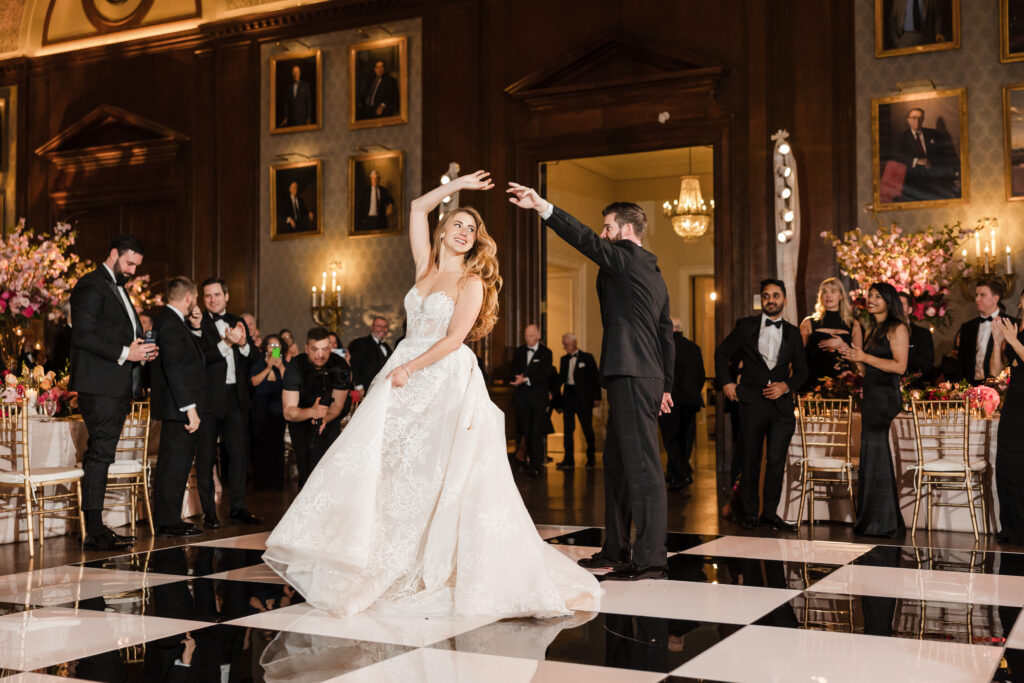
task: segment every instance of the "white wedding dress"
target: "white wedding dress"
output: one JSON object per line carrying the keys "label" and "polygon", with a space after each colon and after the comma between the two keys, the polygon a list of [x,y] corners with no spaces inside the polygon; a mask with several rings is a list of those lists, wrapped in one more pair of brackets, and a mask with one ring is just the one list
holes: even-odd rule
{"label": "white wedding dress", "polygon": [[370,610],[415,615],[559,616],[575,610],[598,610],[601,590],[594,577],[540,538],[519,494],[507,460],[503,413],[491,402],[474,354],[465,344],[441,360],[413,374],[404,387],[394,389],[385,378],[391,369],[423,353],[446,333],[455,305],[445,292],[434,292],[423,300],[415,286],[405,297],[408,326],[406,339],[397,346],[344,431],[332,445],[269,538],[263,560],[313,605],[339,616]]}

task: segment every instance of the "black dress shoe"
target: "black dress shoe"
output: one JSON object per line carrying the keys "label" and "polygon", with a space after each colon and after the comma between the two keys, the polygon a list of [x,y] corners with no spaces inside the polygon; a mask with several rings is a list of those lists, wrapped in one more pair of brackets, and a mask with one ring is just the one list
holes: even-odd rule
{"label": "black dress shoe", "polygon": [[161,526],[156,529],[156,536],[167,537],[187,537],[201,535],[202,533],[195,525],[182,523],[165,526]]}
{"label": "black dress shoe", "polygon": [[240,510],[238,511],[231,512],[230,517],[231,520],[244,524],[261,524],[262,520],[259,517],[247,510]]}
{"label": "black dress shoe", "polygon": [[797,525],[787,522],[777,515],[767,517],[761,517],[760,522],[771,527],[773,530],[795,532],[797,531]]}
{"label": "black dress shoe", "polygon": [[137,539],[136,535],[124,534],[120,534],[114,531],[108,527],[104,526],[107,531],[112,534],[119,540],[123,542],[134,543]]}
{"label": "black dress shoe", "polygon": [[553,462],[553,458],[552,458],[549,456],[545,456],[544,461],[545,464]]}
{"label": "black dress shoe", "polygon": [[203,527],[207,529],[216,529],[220,527],[220,522],[218,518],[215,514],[203,514]]}
{"label": "black dress shoe", "polygon": [[83,550],[98,550],[105,551],[126,549],[132,547],[132,541],[124,540],[113,532],[107,527],[103,526],[96,534],[86,534],[83,540]]}
{"label": "black dress shoe", "polygon": [[747,529],[752,529],[756,528],[758,522],[757,517],[752,515],[748,515],[743,518],[742,522],[742,526]]}
{"label": "black dress shoe", "polygon": [[582,558],[577,561],[578,566],[588,569],[609,569],[616,570],[621,569],[627,566],[626,562],[617,561],[604,556],[600,550],[591,556],[586,558]]}
{"label": "black dress shoe", "polygon": [[556,469],[563,470],[569,470],[574,469],[574,461],[569,461],[563,460],[556,465]]}
{"label": "black dress shoe", "polygon": [[602,575],[597,577],[599,581],[629,581],[663,579],[667,579],[667,568],[663,566],[638,567],[631,564]]}

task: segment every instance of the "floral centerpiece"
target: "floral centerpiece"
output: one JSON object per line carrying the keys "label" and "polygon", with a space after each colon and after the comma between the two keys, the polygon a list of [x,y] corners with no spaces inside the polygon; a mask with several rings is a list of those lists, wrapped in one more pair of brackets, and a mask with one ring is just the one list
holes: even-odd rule
{"label": "floral centerpiece", "polygon": [[20,353],[21,329],[39,318],[58,320],[64,315],[59,305],[69,296],[70,291],[89,265],[72,252],[76,235],[69,224],[57,223],[52,234],[36,235],[33,230],[26,228],[23,220],[0,241],[0,347],[8,366],[12,366]]}
{"label": "floral centerpiece", "polygon": [[906,233],[896,224],[880,225],[875,234],[867,234],[858,227],[838,237],[827,230],[820,235],[832,244],[842,274],[852,279],[857,286],[850,293],[855,308],[863,312],[868,289],[874,282],[888,282],[898,291],[910,293],[915,302],[911,314],[914,319],[936,327],[951,324],[946,298],[951,285],[959,275],[959,265],[955,257],[958,245],[975,232],[956,223],[938,229],[930,226],[917,233]]}
{"label": "floral centerpiece", "polygon": [[27,400],[30,405],[43,406],[51,400],[55,406],[54,415],[69,415],[76,407],[77,393],[68,390],[70,376],[66,373],[59,377],[54,371],[47,371],[41,366],[37,365],[31,368],[26,365],[19,376],[5,369],[0,375],[2,379],[2,390],[0,390],[0,399],[4,402],[14,402],[18,400]]}
{"label": "floral centerpiece", "polygon": [[812,395],[817,398],[836,399],[852,398],[855,409],[861,409],[863,397],[863,377],[853,369],[846,369],[834,377],[822,377],[812,390]]}
{"label": "floral centerpiece", "polygon": [[[909,383],[904,382],[902,390],[905,411],[912,411],[911,400],[968,400],[969,408],[974,414],[986,418],[991,418],[996,411],[1001,408],[1002,400],[1002,395],[1005,391],[1007,378],[1000,374],[1000,377],[988,380],[984,385],[972,386],[968,381],[962,381],[955,383],[943,382],[934,387],[920,389],[910,388]],[[1002,385],[1003,391],[999,391]]]}

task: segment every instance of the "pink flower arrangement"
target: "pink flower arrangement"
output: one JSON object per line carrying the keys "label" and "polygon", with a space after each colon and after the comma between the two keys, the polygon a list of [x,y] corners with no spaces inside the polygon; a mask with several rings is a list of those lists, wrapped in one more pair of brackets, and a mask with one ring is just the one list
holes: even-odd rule
{"label": "pink flower arrangement", "polygon": [[866,301],[867,290],[874,282],[888,282],[898,291],[910,293],[915,301],[911,314],[914,319],[938,326],[950,324],[946,297],[953,282],[959,276],[960,265],[955,256],[958,245],[973,234],[973,230],[964,228],[957,224],[944,226],[940,229],[929,227],[920,232],[907,234],[896,224],[880,225],[875,234],[867,234],[858,227],[839,236],[827,231],[821,233],[821,237],[832,243],[841,273],[851,278],[857,286],[849,293],[855,307],[862,310]]}
{"label": "pink flower arrangement", "polygon": [[972,410],[980,411],[985,418],[989,418],[999,406],[1001,401],[1001,397],[998,391],[993,387],[986,385],[980,385],[971,388],[967,393],[967,397]]}
{"label": "pink flower arrangement", "polygon": [[11,322],[22,323],[43,313],[51,320],[58,320],[63,314],[59,305],[68,298],[71,289],[89,265],[72,252],[76,235],[69,224],[59,222],[51,235],[38,235],[25,227],[24,219],[0,241],[0,314]]}

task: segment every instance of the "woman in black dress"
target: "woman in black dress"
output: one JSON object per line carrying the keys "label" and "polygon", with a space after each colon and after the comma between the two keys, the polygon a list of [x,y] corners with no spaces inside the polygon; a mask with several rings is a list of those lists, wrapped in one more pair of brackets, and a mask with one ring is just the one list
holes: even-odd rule
{"label": "woman in black dress", "polygon": [[[1024,322],[1017,326],[1008,318],[994,317],[992,323],[992,335],[996,347],[1005,342],[1005,363],[1011,370],[1011,376],[1000,418],[997,437],[997,451],[995,465],[996,485],[1000,507],[1000,530],[998,537],[1001,541],[1024,546],[1024,430],[1021,426],[1024,421]],[[1024,315],[1024,291],[1019,299],[1019,309]]]}
{"label": "woman in black dress", "polygon": [[803,320],[799,327],[806,351],[808,371],[808,377],[799,392],[813,391],[823,377],[836,377],[842,372],[844,363],[839,349],[851,346],[862,347],[862,329],[853,312],[845,288],[837,278],[826,278],[819,286],[814,313]]}
{"label": "woman in black dress", "polygon": [[902,410],[900,379],[905,371],[909,352],[909,328],[896,289],[887,283],[875,283],[869,290],[867,304],[870,320],[863,348],[856,346],[842,347],[842,354],[846,359],[856,362],[864,376],[862,422],[855,533],[871,536],[903,537],[906,531],[899,505],[898,490],[889,443],[889,432],[892,421]]}
{"label": "woman in black dress", "polygon": [[282,403],[282,382],[284,371],[282,340],[278,335],[271,334],[265,338],[263,347],[264,355],[253,364],[250,371],[252,388],[250,416],[250,425],[254,479],[256,488],[278,490],[283,488],[284,439],[285,425]]}

